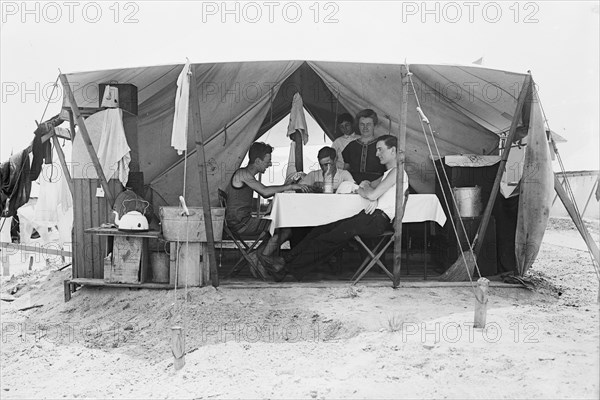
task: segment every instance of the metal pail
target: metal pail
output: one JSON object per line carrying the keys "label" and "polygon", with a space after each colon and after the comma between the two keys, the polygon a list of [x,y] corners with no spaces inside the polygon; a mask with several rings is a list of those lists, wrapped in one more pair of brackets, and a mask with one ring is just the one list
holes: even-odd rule
{"label": "metal pail", "polygon": [[479,186],[469,187],[452,188],[458,211],[460,217],[476,217],[480,216],[482,211],[481,194],[481,189]]}

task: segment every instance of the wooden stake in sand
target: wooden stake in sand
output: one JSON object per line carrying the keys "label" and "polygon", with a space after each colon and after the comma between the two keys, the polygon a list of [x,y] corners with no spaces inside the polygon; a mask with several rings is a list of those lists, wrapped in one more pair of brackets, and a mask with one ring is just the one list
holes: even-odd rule
{"label": "wooden stake in sand", "polygon": [[478,286],[475,290],[476,303],[475,307],[474,322],[474,328],[485,328],[487,312],[487,308],[488,298],[487,294],[489,287],[489,279],[481,277],[477,282]]}
{"label": "wooden stake in sand", "polygon": [[182,327],[178,326],[173,326],[171,334],[171,345],[172,351],[174,358],[174,367],[176,371],[181,369],[185,364],[185,340],[184,331]]}

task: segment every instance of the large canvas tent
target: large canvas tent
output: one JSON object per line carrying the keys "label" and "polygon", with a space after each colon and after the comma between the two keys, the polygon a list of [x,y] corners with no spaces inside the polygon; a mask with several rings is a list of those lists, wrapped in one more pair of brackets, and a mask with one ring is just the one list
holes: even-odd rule
{"label": "large canvas tent", "polygon": [[[401,65],[305,61],[253,62],[191,64],[200,99],[201,129],[204,140],[208,178],[211,205],[218,205],[216,187],[226,187],[232,174],[240,165],[251,143],[272,127],[289,113],[294,93],[299,92],[302,96],[305,108],[330,138],[335,138],[336,115],[346,112],[353,114],[364,108],[372,108],[381,118],[375,134],[398,133],[400,123]],[[498,155],[501,136],[508,132],[517,106],[517,100],[527,74],[504,71],[474,66],[411,64],[410,71],[414,87],[409,87],[406,144],[406,169],[412,186],[418,193],[433,193],[436,187],[434,167],[423,133],[420,114],[416,111],[418,99],[434,130],[441,155],[456,154]],[[105,83],[124,83],[136,85],[138,93],[138,113],[133,134],[126,132],[136,166],[142,172],[145,184],[151,189],[155,207],[164,204],[176,205],[183,188],[184,160],[170,145],[178,77],[184,64],[173,65],[118,69],[66,74],[78,107],[91,113],[99,108],[99,85]],[[188,139],[188,152],[186,199],[191,206],[201,206],[195,145],[196,138],[192,135]],[[95,182],[82,189],[81,182],[97,178],[93,169],[73,169],[76,191],[91,201],[95,200]],[[96,267],[79,268],[75,260],[74,277],[102,278],[101,263]],[[79,213],[75,206],[75,223],[87,228],[99,222],[105,211],[95,212],[97,221]],[[83,165],[91,163],[86,151],[73,151],[73,162]],[[519,126],[527,127],[530,108],[525,107],[519,119]],[[85,236],[81,231],[74,244],[84,243]],[[91,260],[86,256],[74,249],[77,258]],[[69,110],[68,100],[65,95],[63,106]]]}
{"label": "large canvas tent", "polygon": [[[210,187],[225,186],[233,172],[240,164],[250,144],[289,113],[293,95],[300,91],[306,109],[331,139],[335,138],[336,115],[345,112],[355,113],[364,108],[373,108],[381,118],[376,134],[397,132],[400,113],[400,65],[327,62],[278,61],[211,64],[192,64],[200,96],[202,130],[205,140]],[[421,107],[432,123],[441,154],[498,154],[499,135],[508,131],[516,105],[516,101],[526,74],[469,66],[415,64],[410,66]],[[137,143],[129,143],[133,150],[138,153],[140,169],[147,184],[169,203],[176,204],[183,185],[183,160],[170,145],[177,79],[183,64],[67,74],[79,108],[98,108],[98,83],[129,83],[137,86],[139,107],[137,126]],[[411,184],[418,193],[434,193],[435,176],[416,108],[416,97],[409,93],[406,158]],[[200,196],[196,178],[198,174],[194,155],[195,137],[188,137],[188,148],[192,156],[188,160],[188,196],[192,205],[199,205]],[[216,193],[211,193],[211,204],[217,205]],[[85,163],[85,151],[76,153],[83,158],[77,161]],[[92,171],[88,171],[87,178],[93,178]]]}

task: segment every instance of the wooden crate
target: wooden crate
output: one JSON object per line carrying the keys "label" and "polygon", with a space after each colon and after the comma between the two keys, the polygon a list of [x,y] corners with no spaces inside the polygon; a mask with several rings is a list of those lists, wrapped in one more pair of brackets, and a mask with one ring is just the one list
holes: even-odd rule
{"label": "wooden crate", "polygon": [[189,287],[206,285],[210,279],[210,273],[208,264],[207,243],[202,242],[194,243],[182,243],[170,242],[170,278],[169,283],[181,287],[187,286]]}
{"label": "wooden crate", "polygon": [[104,280],[113,283],[139,283],[143,282],[143,276],[142,272],[146,263],[144,248],[144,238],[125,236],[115,236],[114,240],[112,262],[109,263],[110,267],[107,272],[107,264],[105,260],[105,273]]}

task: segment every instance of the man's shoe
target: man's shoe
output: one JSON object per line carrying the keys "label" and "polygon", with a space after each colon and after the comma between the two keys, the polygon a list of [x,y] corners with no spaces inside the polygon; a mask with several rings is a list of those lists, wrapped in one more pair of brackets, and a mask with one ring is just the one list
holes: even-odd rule
{"label": "man's shoe", "polygon": [[284,257],[273,256],[269,256],[259,253],[257,253],[260,260],[262,262],[267,266],[272,268],[275,272],[279,272],[283,270],[285,267],[285,262],[283,258]]}

